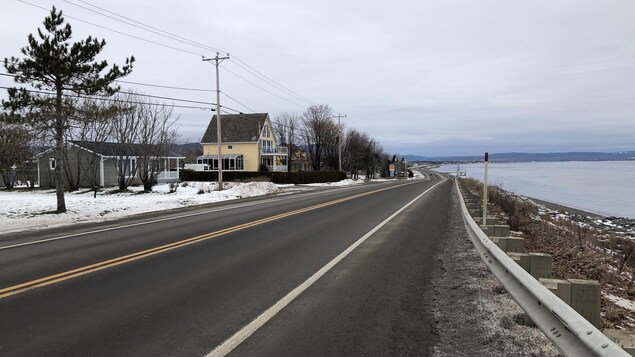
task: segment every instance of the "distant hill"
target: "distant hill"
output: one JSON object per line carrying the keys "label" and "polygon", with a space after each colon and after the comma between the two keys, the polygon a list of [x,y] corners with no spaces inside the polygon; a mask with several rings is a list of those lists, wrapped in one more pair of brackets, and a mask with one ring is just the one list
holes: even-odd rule
{"label": "distant hill", "polygon": [[[538,162],[557,161],[606,161],[629,160],[635,160],[635,151],[627,151],[625,152],[612,153],[590,152],[577,152],[555,153],[492,153],[488,156],[490,161],[503,162],[529,162],[534,161]],[[433,157],[427,157],[416,155],[406,155],[407,161],[455,162],[462,162],[483,161],[483,155],[475,156],[455,156]]]}
{"label": "distant hill", "polygon": [[203,148],[201,144],[197,142],[193,143],[177,144],[173,149],[173,151],[185,157],[184,163],[196,163],[197,157],[203,154]]}
{"label": "distant hill", "polygon": [[201,150],[202,152],[202,146],[199,142],[195,142],[193,143],[177,144],[175,145],[173,150],[177,153],[182,154],[186,153],[189,151],[196,151]]}

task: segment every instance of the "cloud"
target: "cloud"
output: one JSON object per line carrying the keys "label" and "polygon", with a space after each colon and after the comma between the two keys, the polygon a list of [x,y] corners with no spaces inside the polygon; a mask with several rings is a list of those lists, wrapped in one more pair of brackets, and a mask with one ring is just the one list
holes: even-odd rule
{"label": "cloud", "polygon": [[[325,0],[320,2],[276,1],[271,0],[218,2],[201,1],[152,3],[112,0],[103,7],[116,11],[125,8],[126,16],[231,53],[234,59],[221,64],[221,90],[239,102],[224,98],[222,104],[243,111],[269,112],[273,116],[281,112],[302,112],[309,104],[298,95],[348,115],[346,123],[378,139],[387,151],[425,154],[429,152],[479,153],[491,147],[499,151],[567,151],[587,148],[596,150],[631,149],[626,133],[635,133],[635,41],[634,2],[627,0],[594,1],[582,0],[511,2],[505,0],[416,2],[403,0],[383,2]],[[130,80],[176,86],[214,89],[214,68],[198,56],[144,42],[72,20],[77,39],[91,34],[109,41],[103,57],[117,64],[132,53],[138,60]],[[18,54],[29,32],[35,31],[47,13],[18,2],[9,2],[0,16],[4,35],[0,40],[3,58]],[[145,32],[85,11],[66,3],[58,4],[69,15],[172,46],[211,56],[216,53]],[[199,138],[209,121],[210,112],[180,110],[182,137]],[[215,102],[213,93],[180,92],[144,87],[147,93]],[[244,66],[244,62],[276,81],[274,85]],[[291,89],[292,93],[280,90],[277,83]],[[38,3],[46,7],[52,2],[43,0]]]}

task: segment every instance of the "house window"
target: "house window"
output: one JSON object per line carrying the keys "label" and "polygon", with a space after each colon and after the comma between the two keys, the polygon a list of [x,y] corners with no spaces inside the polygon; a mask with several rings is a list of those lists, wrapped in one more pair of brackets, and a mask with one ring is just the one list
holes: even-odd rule
{"label": "house window", "polygon": [[264,128],[263,132],[263,136],[268,138],[269,137],[271,136],[271,132],[270,131],[269,126],[265,125]]}
{"label": "house window", "polygon": [[[244,170],[244,160],[243,155],[226,155],[222,157],[222,169],[230,171]],[[218,170],[218,161],[217,156],[204,155],[197,158],[197,163],[202,164],[209,165],[211,170]]]}
{"label": "house window", "polygon": [[262,140],[262,152],[265,153],[271,153],[273,152],[272,147],[272,141],[270,140]]}
{"label": "house window", "polygon": [[228,147],[228,150],[232,150],[233,148],[233,146],[232,145],[228,145],[227,149]]}
{"label": "house window", "polygon": [[56,164],[55,158],[49,158],[49,166],[50,170],[55,170]]}
{"label": "house window", "polygon": [[124,175],[128,177],[132,177],[136,176],[136,158],[131,158],[127,159],[118,159],[118,172],[123,173],[124,173]]}

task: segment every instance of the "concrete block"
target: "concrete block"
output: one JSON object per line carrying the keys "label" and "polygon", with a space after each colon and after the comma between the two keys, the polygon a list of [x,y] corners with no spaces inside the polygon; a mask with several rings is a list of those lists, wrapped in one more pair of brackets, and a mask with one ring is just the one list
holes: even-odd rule
{"label": "concrete block", "polygon": [[506,252],[507,252],[527,253],[526,252],[524,245],[524,240],[523,238],[515,237],[503,237],[506,242]]}
{"label": "concrete block", "polygon": [[499,239],[501,237],[493,237],[489,239],[503,251],[505,252],[506,250],[506,242],[500,242]]}
{"label": "concrete block", "polygon": [[529,253],[531,262],[530,270],[530,274],[536,279],[545,278],[550,278],[552,273],[552,256],[548,254],[544,253]]}
{"label": "concrete block", "polygon": [[566,303],[566,304],[571,305],[571,284],[568,280],[560,279],[554,279],[540,278],[539,280],[542,284],[544,286]]}
{"label": "concrete block", "polygon": [[505,252],[524,253],[526,252],[524,246],[524,239],[516,237],[493,237],[489,239],[491,239],[499,248]]}
{"label": "concrete block", "polygon": [[631,330],[626,331],[626,330],[609,329],[605,329],[603,332],[606,336],[632,356],[635,356],[635,331]]}
{"label": "concrete block", "polygon": [[522,253],[508,252],[507,254],[519,265],[520,265],[525,271],[530,272],[531,263],[531,259],[529,255],[530,254]]}
{"label": "concrete block", "polygon": [[521,238],[515,237],[493,237],[489,239],[491,239],[503,252],[508,253],[525,253],[525,240]]}
{"label": "concrete block", "polygon": [[601,298],[600,285],[597,281],[576,279],[568,279],[571,284],[571,302],[570,306],[584,317],[597,328],[601,330],[600,304]]}
{"label": "concrete block", "polygon": [[493,217],[487,217],[487,225],[497,225],[501,224],[501,220],[497,218]]}
{"label": "concrete block", "polygon": [[488,236],[493,237],[508,237],[510,234],[510,230],[509,226],[505,225],[484,225],[486,226],[481,225],[481,228]]}
{"label": "concrete block", "polygon": [[499,237],[508,237],[510,234],[510,227],[507,225],[494,225],[494,236]]}
{"label": "concrete block", "polygon": [[466,207],[469,209],[479,210],[481,209],[481,205],[479,203],[471,201],[466,201]]}
{"label": "concrete block", "polygon": [[[487,224],[485,225],[489,226],[492,226],[500,224],[500,219],[495,217],[487,217],[487,221],[486,219]],[[478,220],[477,223],[478,223],[480,227],[482,223],[482,210],[480,216],[478,216]]]}

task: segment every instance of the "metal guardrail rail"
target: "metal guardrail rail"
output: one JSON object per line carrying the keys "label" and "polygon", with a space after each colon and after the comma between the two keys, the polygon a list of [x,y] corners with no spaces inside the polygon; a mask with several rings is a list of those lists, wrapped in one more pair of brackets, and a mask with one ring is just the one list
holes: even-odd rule
{"label": "metal guardrail rail", "polygon": [[608,357],[631,356],[622,349],[568,305],[552,293],[515,262],[493,242],[488,237],[470,215],[458,185],[458,180],[454,180],[461,205],[463,219],[470,238],[486,265],[535,324],[558,349],[566,356],[604,356]]}

